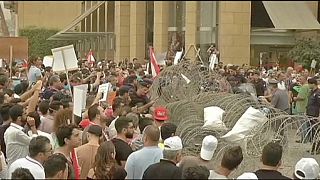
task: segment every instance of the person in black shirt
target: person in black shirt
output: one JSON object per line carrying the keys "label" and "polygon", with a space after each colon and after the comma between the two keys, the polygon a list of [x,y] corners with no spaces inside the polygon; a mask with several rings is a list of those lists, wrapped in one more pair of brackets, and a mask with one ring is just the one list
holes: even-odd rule
{"label": "person in black shirt", "polygon": [[[306,115],[314,117],[315,118],[310,121],[311,123],[310,127],[312,127],[311,131],[312,135],[311,133],[312,138],[316,137],[315,135],[320,132],[318,130],[318,125],[315,125],[318,123],[316,119],[319,117],[320,103],[320,90],[317,85],[318,85],[317,79],[316,78],[312,78],[308,80],[308,83],[311,90],[310,96],[309,97],[307,106],[306,111]],[[312,144],[312,147],[311,152],[314,153],[319,154],[320,152],[320,145],[318,141],[314,141]]]}
{"label": "person in black shirt", "polygon": [[163,159],[161,159],[159,163],[153,164],[148,167],[144,172],[142,179],[180,179],[182,175],[182,170],[178,167],[175,165],[180,161],[181,157],[182,143],[181,139],[177,136],[173,136],[175,137],[170,137],[165,140],[164,143]]}
{"label": "person in black shirt", "polygon": [[136,106],[138,103],[142,103],[144,105],[148,104],[150,101],[148,97],[147,98],[147,94],[152,83],[152,82],[146,80],[142,80],[138,82],[138,86],[137,91],[132,91],[129,93],[131,101],[130,104],[131,108],[132,107]]}
{"label": "person in black shirt", "polygon": [[277,171],[280,166],[281,166],[281,162],[283,149],[281,145],[277,143],[273,142],[271,142],[264,146],[261,159],[263,164],[261,169],[257,170],[255,173],[259,180],[260,179],[291,179],[287,177],[282,175],[279,171]]}
{"label": "person in black shirt", "polygon": [[0,107],[0,114],[3,120],[3,124],[0,127],[0,140],[1,150],[3,153],[6,158],[6,146],[4,140],[4,134],[7,129],[10,125],[11,120],[10,122],[9,110],[12,106],[11,104],[5,103],[7,104],[2,104]]}
{"label": "person in black shirt", "polygon": [[260,73],[259,71],[255,71],[253,74],[253,80],[252,82],[254,86],[256,91],[257,97],[261,96],[265,96],[267,88],[266,82],[261,79],[260,77]]}
{"label": "person in black shirt", "polygon": [[127,159],[128,157],[133,151],[127,142],[128,142],[128,137],[129,139],[133,138],[134,128],[132,121],[132,120],[126,117],[119,117],[115,122],[115,128],[117,132],[117,135],[112,141],[115,147],[116,154],[115,158],[117,162],[120,166],[124,167]]}

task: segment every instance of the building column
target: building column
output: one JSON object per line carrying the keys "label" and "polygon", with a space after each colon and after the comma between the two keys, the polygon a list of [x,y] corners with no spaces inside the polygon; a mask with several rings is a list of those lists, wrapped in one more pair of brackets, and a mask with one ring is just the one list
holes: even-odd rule
{"label": "building column", "polygon": [[132,58],[137,58],[142,63],[145,57],[146,43],[145,39],[146,35],[146,23],[145,18],[146,20],[146,2],[144,1],[131,1],[130,4],[130,60],[134,59]]}
{"label": "building column", "polygon": [[250,46],[251,12],[251,2],[219,1],[216,2],[219,3],[218,18],[218,48],[220,52],[220,57],[221,61],[225,64],[230,64],[241,65],[245,63],[250,64]]}
{"label": "building column", "polygon": [[[155,53],[160,53],[167,52],[168,50],[168,34],[169,14],[169,2],[167,1],[154,1],[154,26],[153,45]],[[175,18],[173,17],[172,17],[170,18]]]}
{"label": "building column", "polygon": [[188,1],[190,2],[186,2],[186,8],[185,27],[185,51],[187,51],[189,47],[190,48],[186,57],[193,61],[196,60],[196,52],[193,47],[190,46],[194,45],[195,47],[198,41],[198,35],[197,30],[199,19],[198,6],[198,2],[196,1]]}
{"label": "building column", "polygon": [[130,57],[130,2],[128,1],[115,1],[115,26],[114,30],[116,37],[116,47],[115,62],[119,62],[125,59]]}

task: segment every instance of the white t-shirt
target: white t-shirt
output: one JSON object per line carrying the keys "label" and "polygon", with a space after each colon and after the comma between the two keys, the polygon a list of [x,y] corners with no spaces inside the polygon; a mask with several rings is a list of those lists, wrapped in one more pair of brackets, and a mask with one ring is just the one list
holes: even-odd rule
{"label": "white t-shirt", "polygon": [[213,170],[210,170],[210,174],[208,179],[229,179],[225,176],[221,175],[217,173]]}
{"label": "white t-shirt", "polygon": [[11,179],[11,176],[14,171],[19,168],[24,168],[29,169],[31,173],[35,179],[45,179],[45,174],[44,169],[41,163],[37,161],[36,160],[31,158],[32,157],[27,156],[27,157],[19,159],[13,162],[10,166],[8,172],[8,179]]}

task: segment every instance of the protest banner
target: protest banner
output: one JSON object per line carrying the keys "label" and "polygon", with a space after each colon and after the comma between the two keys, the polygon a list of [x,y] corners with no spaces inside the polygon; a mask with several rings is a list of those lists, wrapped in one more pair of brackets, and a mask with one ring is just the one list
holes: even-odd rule
{"label": "protest banner", "polygon": [[73,100],[74,104],[73,109],[73,113],[79,117],[82,117],[82,111],[85,109],[86,105],[86,93],[87,95],[88,84],[84,84],[82,85],[74,86],[73,88],[74,92],[73,97],[74,98]]}
{"label": "protest banner", "polygon": [[53,56],[45,56],[43,59],[43,65],[46,67],[53,67]]}

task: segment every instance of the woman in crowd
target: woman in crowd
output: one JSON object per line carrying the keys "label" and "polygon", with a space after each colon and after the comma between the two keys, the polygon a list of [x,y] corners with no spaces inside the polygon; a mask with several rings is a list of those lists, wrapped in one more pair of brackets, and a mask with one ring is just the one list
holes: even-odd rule
{"label": "woman in crowd", "polygon": [[125,179],[125,178],[127,174],[125,170],[122,167],[118,166],[115,160],[115,148],[112,142],[110,141],[106,141],[102,143],[101,143],[98,149],[96,154],[95,159],[94,167],[90,170],[88,174],[87,179]]}

